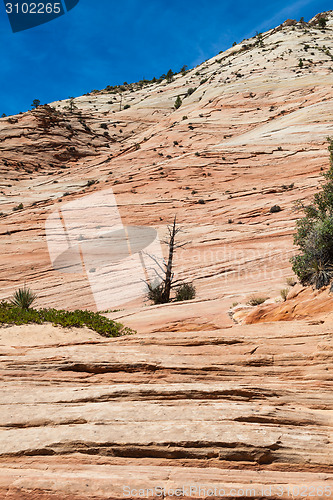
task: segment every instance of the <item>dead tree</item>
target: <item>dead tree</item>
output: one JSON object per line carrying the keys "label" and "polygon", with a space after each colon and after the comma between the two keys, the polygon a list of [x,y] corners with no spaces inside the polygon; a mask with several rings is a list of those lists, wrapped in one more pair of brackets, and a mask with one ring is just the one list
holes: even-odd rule
{"label": "dead tree", "polygon": [[181,232],[181,228],[176,226],[176,215],[173,224],[174,225],[168,227],[169,238],[161,242],[168,245],[169,252],[168,253],[168,262],[163,262],[162,266],[153,256],[150,256],[157,265],[162,273],[158,275],[162,282],[157,286],[147,283],[148,289],[148,298],[152,300],[157,304],[167,303],[170,302],[171,289],[178,284],[180,280],[174,280],[173,261],[174,253],[176,249],[184,247],[187,243],[176,243],[176,236]]}

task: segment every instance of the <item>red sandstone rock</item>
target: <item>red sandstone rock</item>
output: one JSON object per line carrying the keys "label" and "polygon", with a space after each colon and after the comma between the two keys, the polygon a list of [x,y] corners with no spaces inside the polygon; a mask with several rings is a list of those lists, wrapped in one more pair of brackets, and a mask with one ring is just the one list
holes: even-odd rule
{"label": "red sandstone rock", "polygon": [[[25,282],[38,293],[38,305],[70,309],[96,307],[85,272],[74,276],[57,273],[51,266],[45,236],[45,221],[52,211],[87,194],[113,187],[123,224],[155,227],[162,237],[176,213],[189,246],[176,254],[175,269],[178,276],[195,282],[198,297],[192,302],[150,307],[141,299],[107,315],[139,330],[137,336],[108,340],[86,331],[81,332],[31,326],[0,328],[0,365],[2,384],[0,423],[0,497],[9,500],[72,500],[122,498],[125,483],[136,489],[161,485],[168,490],[183,485],[204,486],[226,485],[226,498],[239,498],[238,489],[255,487],[255,498],[291,498],[299,487],[315,487],[315,495],[322,498],[320,487],[332,488],[332,300],[327,291],[293,290],[285,303],[272,303],[249,311],[241,308],[233,315],[251,325],[235,326],[228,312],[234,302],[244,303],[253,292],[275,299],[291,272],[289,259],[295,251],[292,243],[295,220],[294,201],[311,197],[321,182],[321,169],[328,167],[327,136],[333,134],[333,98],[332,62],[321,48],[332,50],[332,11],[324,33],[315,26],[282,26],[263,35],[264,49],[251,39],[215,57],[170,83],[154,84],[123,93],[123,103],[132,106],[120,112],[116,97],[104,91],[75,99],[82,116],[64,111],[67,102],[52,103],[57,111],[43,108],[14,117],[0,119],[0,189],[1,255],[0,260],[1,300]],[[318,45],[309,61],[303,45],[312,45],[314,36]],[[183,104],[176,112],[173,106],[177,95],[182,95]],[[270,208],[278,203],[282,211],[271,215]],[[300,58],[306,59],[302,70],[297,66]],[[189,88],[197,89],[185,98]]]}

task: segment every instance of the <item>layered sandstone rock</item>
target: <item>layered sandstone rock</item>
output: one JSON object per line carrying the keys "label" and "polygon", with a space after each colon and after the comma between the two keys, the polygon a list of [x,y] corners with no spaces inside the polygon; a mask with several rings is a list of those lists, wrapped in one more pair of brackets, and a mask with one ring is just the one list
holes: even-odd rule
{"label": "layered sandstone rock", "polygon": [[[330,374],[333,354],[332,321],[313,325],[307,320],[232,327],[212,331],[150,332],[111,340],[92,338],[84,341],[72,340],[71,332],[67,330],[68,342],[55,329],[54,338],[58,343],[52,345],[40,326],[35,327],[34,346],[29,340],[27,327],[13,327],[0,330],[2,387],[0,421],[0,491],[9,498],[55,498],[86,499],[122,498],[126,489],[200,487],[226,489],[225,498],[236,498],[229,492],[233,488],[255,488],[257,498],[268,498],[260,491],[267,486],[272,488],[272,498],[288,498],[287,488],[333,487],[332,460],[332,423],[333,405]],[[5,343],[10,334],[13,339],[10,346]],[[171,312],[174,305],[165,305]]]}
{"label": "layered sandstone rock", "polygon": [[[42,108],[14,117],[0,119],[0,144],[2,177],[0,181],[1,238],[2,244],[0,275],[2,282],[1,299],[6,297],[25,281],[38,292],[40,306],[75,307],[96,307],[85,273],[70,276],[53,271],[49,257],[45,237],[45,219],[54,211],[69,202],[106,188],[113,188],[124,225],[154,226],[162,236],[175,214],[185,231],[183,239],[191,242],[186,251],[178,251],[176,267],[180,278],[195,280],[199,298],[228,300],[228,307],[235,301],[243,301],[249,293],[265,291],[269,296],[276,295],[290,272],[289,258],[293,254],[292,235],[295,221],[299,214],[294,211],[294,201],[312,196],[321,181],[321,170],[328,167],[326,136],[332,135],[332,53],[332,13],[327,13],[328,22],[325,30],[299,23],[294,26],[286,25],[263,34],[263,44],[255,37],[220,54],[183,75],[176,75],[172,83],[146,84],[140,89],[122,91],[122,110],[119,111],[119,94],[103,91],[74,99],[80,113],[67,110],[68,102],[52,103],[56,111]],[[173,106],[178,94],[184,102],[177,111]],[[279,204],[281,211],[272,215],[269,208]],[[304,67],[299,67],[300,57]]]}
{"label": "layered sandstone rock", "polygon": [[[299,489],[316,499],[333,490],[332,463],[332,333],[331,297],[325,290],[313,298],[312,291],[302,290],[283,303],[274,303],[291,272],[289,259],[294,252],[292,233],[299,214],[294,210],[294,201],[311,197],[320,184],[322,170],[328,167],[327,136],[333,134],[332,12],[327,13],[327,29],[319,30],[316,18],[311,25],[289,22],[263,35],[263,46],[258,38],[247,40],[168,83],[154,83],[123,91],[121,111],[119,95],[103,91],[74,99],[81,113],[68,111],[66,101],[13,117],[0,119],[1,300],[25,282],[38,294],[38,305],[65,308],[96,308],[86,274],[60,274],[51,265],[45,235],[45,221],[50,214],[67,203],[111,187],[115,194],[123,224],[156,227],[162,239],[175,214],[184,231],[180,237],[189,244],[175,255],[176,276],[196,283],[197,297],[191,302],[149,307],[142,298],[106,315],[138,330],[138,335],[109,340],[88,331],[55,330],[51,325],[0,328],[0,367],[2,379],[0,446],[0,496],[8,499],[69,500],[123,498],[125,485],[133,489],[163,487],[162,497],[172,498],[171,490],[185,486],[206,488],[205,494],[184,492],[185,497],[210,497],[206,489],[220,487],[228,498],[297,498]],[[252,293],[268,296],[269,305],[240,311],[251,325],[236,325],[228,312],[233,303],[244,304]],[[183,102],[178,111],[173,108],[178,94]],[[270,213],[271,206],[279,205],[282,211]]]}

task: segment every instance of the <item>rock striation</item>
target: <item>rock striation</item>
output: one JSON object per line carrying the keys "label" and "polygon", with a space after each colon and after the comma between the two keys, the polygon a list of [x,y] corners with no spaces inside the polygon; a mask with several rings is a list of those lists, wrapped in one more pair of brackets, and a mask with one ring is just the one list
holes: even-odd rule
{"label": "rock striation", "polygon": [[333,410],[331,366],[333,353],[332,320],[315,324],[305,320],[230,327],[213,331],[151,332],[112,340],[96,338],[51,344],[43,332],[43,327],[35,327],[34,345],[24,341],[28,333],[25,326],[0,330],[2,345],[6,335],[13,337],[12,345],[1,346],[0,479],[0,491],[4,498],[89,499],[123,498],[126,486],[134,490],[145,488],[218,487],[226,490],[225,498],[237,498],[229,491],[254,488],[257,498],[267,498],[261,489],[270,486],[273,498],[288,498],[288,489],[319,487],[333,488],[332,457],[332,421]]}
{"label": "rock striation", "polygon": [[[290,272],[289,258],[293,254],[292,235],[297,214],[294,209],[294,201],[310,197],[317,189],[328,163],[326,136],[332,135],[333,50],[332,41],[333,18],[332,11],[324,14],[328,21],[325,30],[319,29],[317,18],[308,23],[286,23],[258,37],[246,40],[182,75],[176,75],[171,83],[143,82],[135,86],[96,92],[74,99],[75,108],[70,112],[68,100],[12,117],[0,119],[0,212],[2,245],[0,275],[2,285],[1,298],[7,297],[26,280],[37,291],[41,307],[54,305],[56,289],[58,307],[96,307],[85,274],[70,276],[55,272],[50,263],[45,236],[45,220],[52,211],[86,195],[108,188],[114,191],[123,223],[127,225],[148,225],[158,230],[162,238],[175,213],[184,230],[184,239],[192,242],[187,251],[178,253],[177,269],[181,278],[195,280],[199,297],[206,299],[228,298],[229,302],[244,300],[249,293],[265,291],[276,295]],[[182,104],[176,111],[174,105],[177,96],[181,96]],[[280,212],[270,213],[275,204],[281,208]]]}
{"label": "rock striation", "polygon": [[[319,293],[295,287],[284,303],[279,294],[291,272],[289,258],[294,254],[293,235],[296,218],[295,201],[311,197],[320,185],[322,172],[328,167],[327,136],[333,135],[333,11],[328,11],[305,23],[290,20],[262,35],[244,41],[191,70],[174,76],[173,82],[140,82],[136,85],[105,89],[74,99],[73,103],[58,102],[12,117],[0,119],[0,249],[1,300],[26,282],[38,295],[38,307],[96,308],[86,273],[62,274],[52,268],[47,247],[44,222],[53,211],[89,194],[112,188],[123,224],[154,227],[162,239],[175,214],[183,229],[182,238],[190,243],[176,254],[175,267],[178,278],[194,281],[198,295],[193,301],[151,307],[141,298],[105,315],[139,331],[136,335],[108,340],[86,330],[59,330],[51,325],[0,328],[1,409],[0,414],[0,497],[9,500],[67,500],[137,498],[141,489],[151,498],[174,498],[176,489],[184,487],[183,498],[297,498],[301,493],[316,498],[333,496],[332,450],[332,298],[326,289]],[[243,307],[253,293],[265,296],[265,303],[257,308]],[[324,15],[328,23],[322,30],[317,22]],[[177,110],[174,105],[178,95],[182,102]]]}

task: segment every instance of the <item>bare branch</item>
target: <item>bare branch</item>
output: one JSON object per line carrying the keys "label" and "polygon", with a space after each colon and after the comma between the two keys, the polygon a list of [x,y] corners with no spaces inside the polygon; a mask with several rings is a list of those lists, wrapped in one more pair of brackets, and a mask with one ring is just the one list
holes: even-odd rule
{"label": "bare branch", "polygon": [[[142,252],[142,253],[151,258],[158,266],[163,273],[165,273],[165,269],[163,269],[162,265],[154,255],[148,254],[147,252],[143,251]],[[167,265],[163,258],[163,264],[166,268],[167,266]]]}

